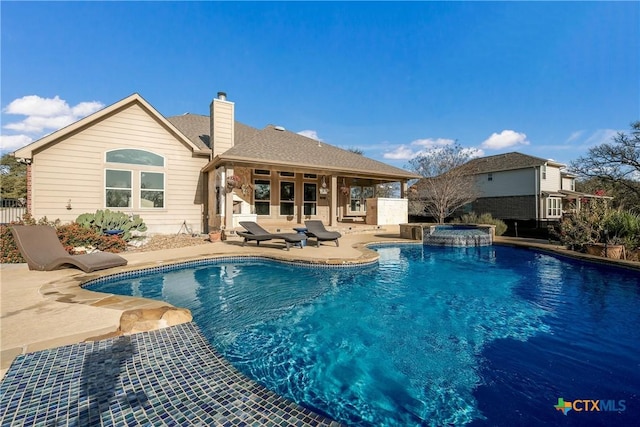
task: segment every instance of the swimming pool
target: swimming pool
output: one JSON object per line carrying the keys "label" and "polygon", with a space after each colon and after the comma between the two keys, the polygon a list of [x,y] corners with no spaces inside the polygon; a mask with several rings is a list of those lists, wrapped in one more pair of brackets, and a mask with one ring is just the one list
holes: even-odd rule
{"label": "swimming pool", "polygon": [[[194,319],[214,346],[242,372],[278,393],[350,425],[622,425],[633,425],[640,414],[640,279],[637,272],[561,258],[529,250],[499,246],[464,248],[446,248],[417,245],[375,246],[381,257],[378,264],[354,268],[312,268],[259,260],[213,262],[208,265],[94,285],[89,289],[165,300],[175,305],[192,309]],[[614,401],[616,411],[570,411],[566,416],[554,408],[560,397],[567,401],[588,400]]]}

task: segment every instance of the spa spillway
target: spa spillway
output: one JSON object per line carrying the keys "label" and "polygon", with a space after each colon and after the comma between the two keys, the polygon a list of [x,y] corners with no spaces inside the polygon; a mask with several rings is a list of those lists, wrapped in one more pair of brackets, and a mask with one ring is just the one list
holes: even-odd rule
{"label": "spa spillway", "polygon": [[425,245],[465,247],[472,246],[487,246],[492,244],[493,240],[493,233],[492,226],[474,225],[436,225],[423,228],[423,241]]}

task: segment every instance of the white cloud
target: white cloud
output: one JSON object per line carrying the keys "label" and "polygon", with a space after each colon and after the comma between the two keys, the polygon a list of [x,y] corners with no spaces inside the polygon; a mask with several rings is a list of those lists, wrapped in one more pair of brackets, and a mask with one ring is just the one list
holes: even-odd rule
{"label": "white cloud", "polygon": [[46,129],[52,129],[56,130],[68,125],[77,120],[74,116],[68,115],[63,115],[51,117],[37,116],[33,115],[28,117],[22,121],[18,122],[10,123],[4,126],[5,129],[32,134],[37,134],[41,133]]}
{"label": "white cloud", "polygon": [[585,131],[583,130],[579,130],[571,133],[571,135],[567,138],[566,142],[569,143],[574,141],[578,139],[583,135]]}
{"label": "white cloud", "polygon": [[485,154],[484,150],[478,148],[472,147],[467,147],[469,148],[464,148],[460,151],[465,154],[468,154],[470,158],[483,157]]}
{"label": "white cloud", "polygon": [[317,131],[313,130],[304,130],[299,132],[298,133],[298,134],[321,142],[325,142],[318,136]]}
{"label": "white cloud", "polygon": [[41,137],[46,133],[51,133],[103,108],[105,104],[95,101],[81,102],[72,107],[64,100],[57,96],[53,98],[45,98],[35,95],[28,95],[14,100],[3,109],[4,114],[27,116],[22,120],[5,124],[3,128],[21,134],[15,135],[2,135],[2,150],[5,151],[17,149]]}
{"label": "white cloud", "polygon": [[104,108],[104,104],[96,101],[92,101],[88,102],[82,102],[73,107],[71,111],[74,117],[85,117],[103,108]]}
{"label": "white cloud", "polygon": [[5,113],[10,114],[30,116],[35,115],[45,117],[49,117],[61,115],[70,114],[71,110],[67,103],[56,95],[53,99],[49,98],[42,98],[36,95],[29,95],[12,101],[4,110]]}
{"label": "white cloud", "polygon": [[[390,151],[384,153],[382,158],[393,160],[408,160],[427,153],[436,154],[439,148],[451,145],[455,143],[455,140],[446,138],[425,138],[423,139],[417,139],[412,141],[409,145],[403,144]],[[417,149],[411,148],[416,147]]]}
{"label": "white cloud", "polygon": [[5,152],[11,152],[28,144],[34,141],[29,136],[23,135],[0,135],[0,151],[4,153]]}
{"label": "white cloud", "polygon": [[587,147],[591,147],[597,145],[605,143],[610,143],[614,137],[618,134],[619,130],[607,129],[599,129],[594,132],[588,136],[583,145]]}
{"label": "white cloud", "polygon": [[408,160],[413,158],[417,156],[419,152],[416,152],[409,147],[403,144],[398,147],[392,151],[383,153],[383,158],[393,160]]}
{"label": "white cloud", "polygon": [[514,130],[504,130],[500,133],[494,133],[487,139],[481,144],[481,147],[487,149],[501,149],[514,146],[521,145],[529,145],[529,142],[526,138],[526,134],[513,131]]}
{"label": "white cloud", "polygon": [[66,101],[56,96],[53,98],[43,98],[36,95],[28,95],[14,100],[2,111],[7,114],[28,116],[23,120],[18,122],[8,123],[3,127],[6,129],[34,134],[42,133],[46,130],[57,130],[99,110],[105,106],[101,103],[96,101],[82,102],[71,108]]}
{"label": "white cloud", "polygon": [[456,142],[452,139],[442,138],[435,138],[437,139],[429,138],[425,139],[420,139],[412,141],[411,145],[419,146],[428,149],[438,147],[447,146]]}

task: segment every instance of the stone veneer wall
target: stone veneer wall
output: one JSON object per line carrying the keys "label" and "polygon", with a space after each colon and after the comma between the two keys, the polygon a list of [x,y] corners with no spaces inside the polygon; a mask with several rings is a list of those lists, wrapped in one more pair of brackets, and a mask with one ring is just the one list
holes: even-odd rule
{"label": "stone veneer wall", "polygon": [[495,218],[502,219],[529,220],[536,220],[536,215],[535,208],[536,204],[535,202],[536,196],[533,195],[529,196],[510,196],[500,197],[480,198],[473,202],[472,207],[473,211],[478,214],[489,213]]}

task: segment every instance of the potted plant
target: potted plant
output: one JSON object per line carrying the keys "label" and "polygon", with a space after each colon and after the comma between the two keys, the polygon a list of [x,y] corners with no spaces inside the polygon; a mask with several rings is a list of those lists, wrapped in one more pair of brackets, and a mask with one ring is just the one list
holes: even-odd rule
{"label": "potted plant", "polygon": [[226,182],[226,183],[228,190],[231,190],[235,188],[241,188],[242,186],[242,180],[240,176],[236,175],[234,175],[227,177]]}
{"label": "potted plant", "polygon": [[[625,252],[625,248],[621,240],[615,236],[610,239],[607,235],[603,242],[590,243],[586,245],[586,250],[588,254],[593,255],[614,259],[623,259]],[[605,232],[606,235],[606,229]]]}
{"label": "potted plant", "polygon": [[209,232],[208,234],[210,242],[216,242],[220,241],[225,240],[224,230],[218,227],[212,227]]}

